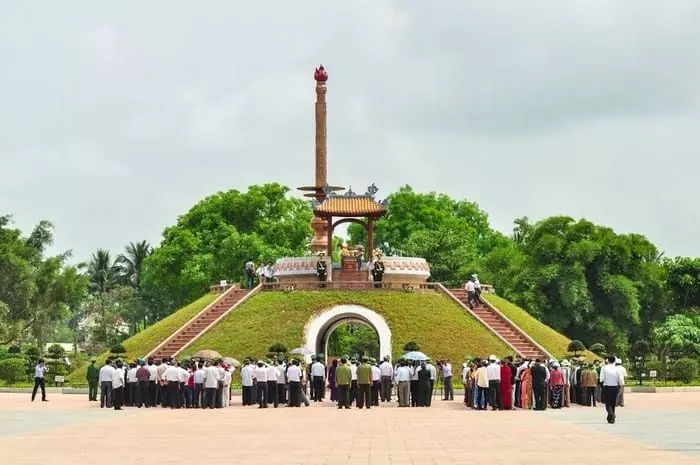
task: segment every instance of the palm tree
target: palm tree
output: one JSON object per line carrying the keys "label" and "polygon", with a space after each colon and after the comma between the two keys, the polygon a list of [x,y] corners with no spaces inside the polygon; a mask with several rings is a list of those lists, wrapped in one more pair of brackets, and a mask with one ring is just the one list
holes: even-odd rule
{"label": "palm tree", "polygon": [[131,242],[125,247],[125,254],[120,254],[117,258],[116,263],[120,269],[121,273],[125,280],[138,289],[140,288],[142,270],[144,261],[153,251],[152,247],[146,240],[135,243]]}
{"label": "palm tree", "polygon": [[99,293],[103,293],[108,291],[118,284],[120,271],[116,263],[111,260],[110,251],[103,249],[98,249],[92,256],[88,266],[87,274],[90,279],[90,288]]}

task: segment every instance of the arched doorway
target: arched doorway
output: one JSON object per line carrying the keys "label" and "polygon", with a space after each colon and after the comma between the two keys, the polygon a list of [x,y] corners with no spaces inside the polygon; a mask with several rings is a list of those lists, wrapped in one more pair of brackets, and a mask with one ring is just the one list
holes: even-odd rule
{"label": "arched doorway", "polygon": [[369,326],[376,332],[379,339],[379,351],[381,357],[392,354],[391,337],[391,331],[385,319],[379,314],[363,306],[347,304],[335,306],[312,317],[307,324],[305,330],[305,348],[312,353],[322,353],[327,356],[328,337],[340,326],[350,322],[361,323]]}

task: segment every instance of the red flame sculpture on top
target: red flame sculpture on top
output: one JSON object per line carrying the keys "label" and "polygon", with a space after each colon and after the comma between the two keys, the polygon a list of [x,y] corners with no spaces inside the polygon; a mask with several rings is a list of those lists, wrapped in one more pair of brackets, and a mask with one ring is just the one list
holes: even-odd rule
{"label": "red flame sculpture on top", "polygon": [[315,70],[314,77],[317,82],[326,82],[328,78],[328,74],[326,70],[323,65],[321,65]]}

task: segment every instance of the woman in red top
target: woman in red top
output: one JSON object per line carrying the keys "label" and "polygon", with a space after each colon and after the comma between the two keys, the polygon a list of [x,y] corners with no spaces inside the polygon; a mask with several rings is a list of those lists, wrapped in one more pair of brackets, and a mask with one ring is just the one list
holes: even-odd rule
{"label": "woman in red top", "polygon": [[564,383],[564,374],[559,368],[559,364],[555,362],[552,366],[553,368],[550,377],[551,399],[551,408],[558,409],[562,408]]}

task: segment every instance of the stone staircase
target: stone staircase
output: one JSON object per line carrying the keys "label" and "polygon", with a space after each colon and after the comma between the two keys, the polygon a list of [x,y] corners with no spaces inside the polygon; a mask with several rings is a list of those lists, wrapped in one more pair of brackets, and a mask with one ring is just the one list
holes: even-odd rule
{"label": "stone staircase", "polygon": [[[487,305],[476,307],[469,311],[486,324],[490,329],[501,337],[523,357],[532,359],[539,358],[550,358],[550,354],[548,353],[534,341],[521,329],[491,305]],[[448,291],[468,309],[467,301],[467,292],[463,289],[449,289]]]}
{"label": "stone staircase", "polygon": [[152,351],[147,356],[160,359],[174,357],[187,347],[212,326],[248,298],[259,291],[260,286],[252,290],[244,289],[230,288],[172,335]]}

